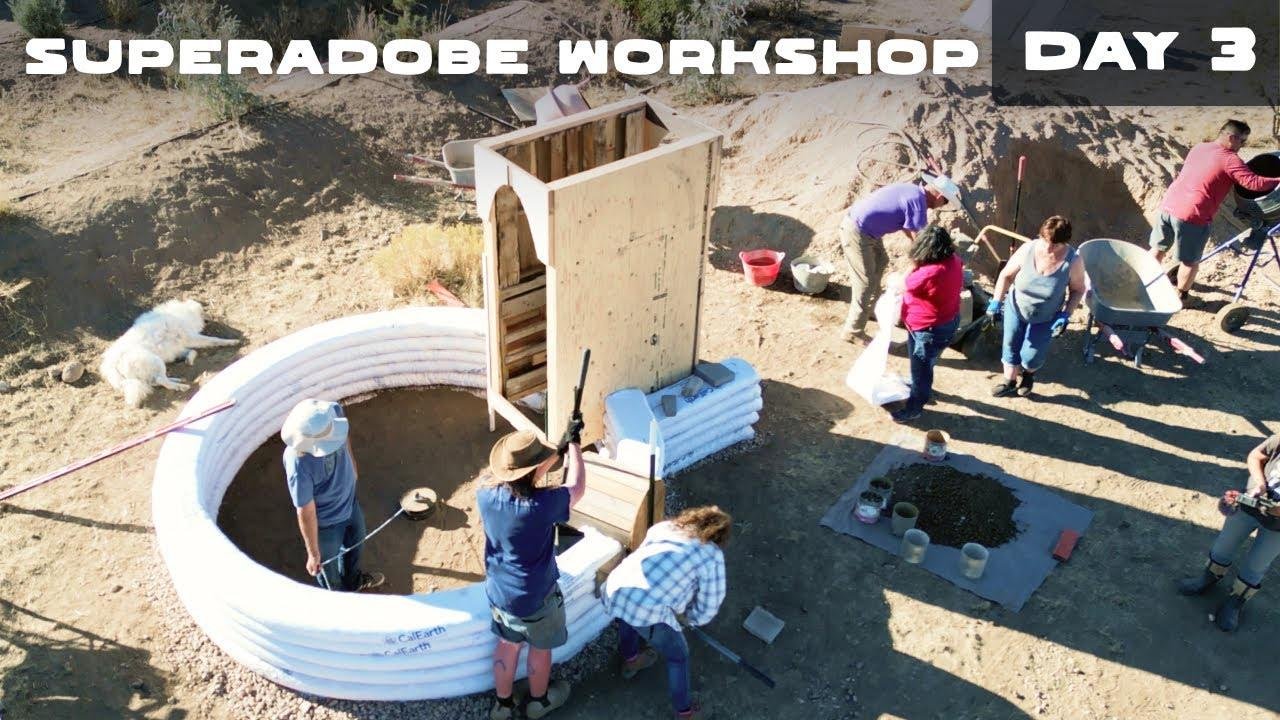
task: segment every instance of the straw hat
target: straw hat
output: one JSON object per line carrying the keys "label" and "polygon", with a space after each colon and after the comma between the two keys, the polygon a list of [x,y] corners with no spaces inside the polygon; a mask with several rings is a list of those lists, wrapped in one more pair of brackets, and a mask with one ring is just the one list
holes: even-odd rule
{"label": "straw hat", "polygon": [[489,461],[490,473],[497,481],[508,482],[518,480],[532,471],[548,459],[557,455],[557,450],[541,442],[536,434],[530,431],[519,431],[505,435],[492,448]]}
{"label": "straw hat", "polygon": [[339,407],[337,403],[313,399],[307,399],[300,402],[290,411],[283,424],[280,434],[285,444],[299,454],[308,454],[319,457],[331,454],[342,448],[348,438],[349,422],[345,417],[338,417]]}

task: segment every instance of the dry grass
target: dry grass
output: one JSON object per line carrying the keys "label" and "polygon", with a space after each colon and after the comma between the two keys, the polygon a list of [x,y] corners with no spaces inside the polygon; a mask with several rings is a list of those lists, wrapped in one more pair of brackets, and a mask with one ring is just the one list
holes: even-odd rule
{"label": "dry grass", "polygon": [[400,298],[426,295],[426,286],[434,279],[439,281],[468,305],[476,308],[483,304],[483,285],[481,267],[483,248],[483,231],[479,225],[416,224],[406,227],[399,236],[373,257],[374,268]]}
{"label": "dry grass", "polygon": [[367,8],[362,5],[350,13],[348,19],[348,27],[344,36],[349,39],[362,40],[377,44],[381,37],[381,32],[377,15],[369,12]]}

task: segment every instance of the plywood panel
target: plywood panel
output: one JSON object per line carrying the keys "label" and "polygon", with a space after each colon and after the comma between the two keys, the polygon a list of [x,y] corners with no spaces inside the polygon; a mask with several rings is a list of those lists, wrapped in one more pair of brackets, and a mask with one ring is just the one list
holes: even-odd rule
{"label": "plywood panel", "polygon": [[579,370],[577,360],[585,347],[592,349],[592,362],[583,404],[587,441],[603,435],[603,396],[611,391],[634,385],[648,392],[687,376],[693,368],[706,233],[708,185],[711,175],[711,138],[669,144],[663,154],[631,159],[610,167],[607,172],[591,171],[552,189],[552,226],[557,260],[549,270],[548,388],[548,426],[552,435],[565,425],[572,408],[572,392]]}

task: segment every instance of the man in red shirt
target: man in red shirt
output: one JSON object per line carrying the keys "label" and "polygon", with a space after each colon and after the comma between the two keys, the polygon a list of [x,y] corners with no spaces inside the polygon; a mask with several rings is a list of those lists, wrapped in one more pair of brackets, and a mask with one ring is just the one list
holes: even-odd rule
{"label": "man in red shirt", "polygon": [[1273,190],[1280,184],[1280,180],[1260,176],[1248,168],[1238,153],[1248,140],[1250,129],[1245,122],[1229,119],[1222,127],[1216,140],[1199,144],[1190,151],[1179,174],[1168,189],[1162,204],[1159,220],[1154,226],[1150,240],[1151,253],[1160,263],[1176,243],[1179,263],[1177,289],[1185,307],[1199,307],[1204,304],[1190,295],[1213,218],[1232,187],[1237,184],[1249,190],[1260,192]]}

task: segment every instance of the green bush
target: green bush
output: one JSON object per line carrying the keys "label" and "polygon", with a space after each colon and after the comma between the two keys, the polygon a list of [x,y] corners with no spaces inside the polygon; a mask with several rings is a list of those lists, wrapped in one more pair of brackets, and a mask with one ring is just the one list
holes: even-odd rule
{"label": "green bush", "polygon": [[[735,39],[745,22],[745,16],[749,0],[690,0],[690,8],[682,15],[677,27],[681,37],[707,40],[716,46],[718,56],[720,43],[725,40]],[[687,100],[691,102],[715,102],[728,97],[734,89],[734,77],[720,74],[704,75],[697,73],[686,73],[680,77],[679,83]]]}
{"label": "green bush", "polygon": [[693,0],[612,0],[635,19],[637,29],[642,36],[661,40],[673,38],[682,16],[686,14],[693,4]]}
{"label": "green bush", "polygon": [[118,27],[124,27],[133,21],[138,15],[140,4],[139,0],[101,0],[102,9],[112,23]]}
{"label": "green bush", "polygon": [[44,38],[59,37],[63,35],[64,26],[62,16],[65,9],[65,0],[10,0],[9,5],[14,21],[32,38]]}
{"label": "green bush", "polygon": [[[173,0],[160,7],[154,37],[168,41],[176,47],[182,38],[198,38],[221,39],[225,48],[229,40],[238,37],[240,30],[240,21],[229,9],[213,0]],[[248,88],[247,80],[241,75],[231,75],[224,72],[217,75],[183,75],[176,73],[176,63],[170,76],[173,86],[191,92],[202,99],[208,109],[219,119],[239,118],[257,105],[257,99]],[[222,51],[212,56],[214,62],[223,63]]]}

